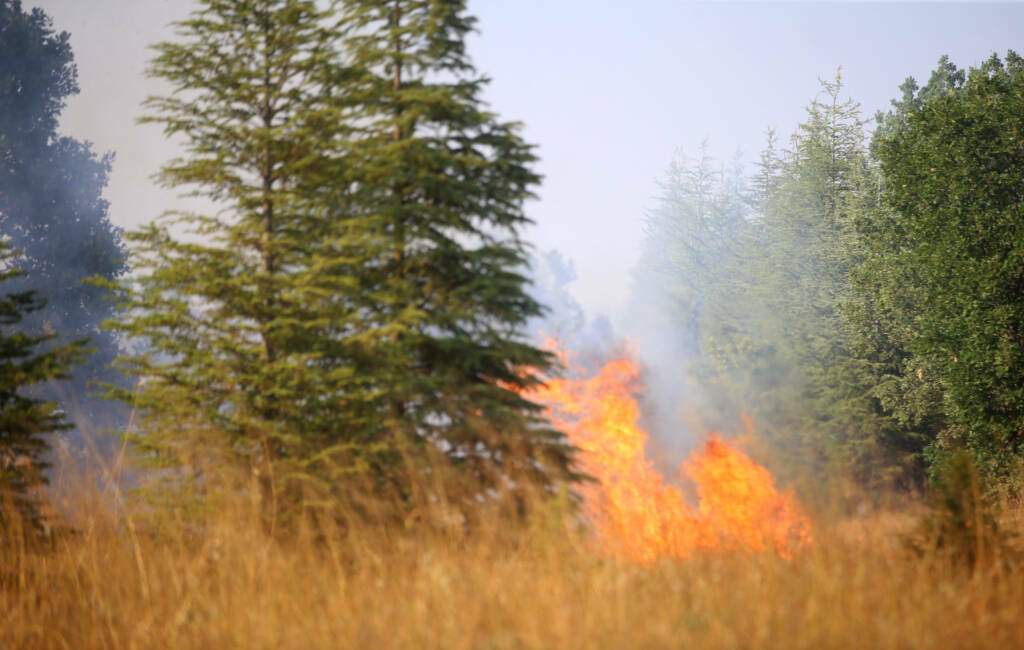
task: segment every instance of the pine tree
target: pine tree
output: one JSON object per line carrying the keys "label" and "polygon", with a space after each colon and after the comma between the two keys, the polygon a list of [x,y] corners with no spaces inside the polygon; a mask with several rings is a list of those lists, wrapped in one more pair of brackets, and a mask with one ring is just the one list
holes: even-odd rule
{"label": "pine tree", "polygon": [[787,391],[789,418],[777,423],[778,435],[792,437],[784,442],[798,444],[814,463],[822,461],[831,438],[836,437],[835,404],[835,369],[848,358],[840,305],[849,297],[849,273],[852,263],[852,212],[861,183],[865,158],[863,126],[856,101],[839,101],[843,83],[838,73],[834,82],[821,82],[825,101],[815,99],[808,107],[806,121],[799,126],[784,165],[784,177],[769,201],[764,222],[768,232],[766,251],[768,313],[776,315],[779,336],[776,342],[788,361],[791,390]]}
{"label": "pine tree", "polygon": [[662,319],[661,330],[672,332],[673,357],[690,361],[674,371],[689,383],[686,389],[707,420],[718,426],[731,427],[737,415],[736,403],[720,389],[719,381],[724,373],[717,363],[727,356],[721,349],[725,338],[736,338],[737,313],[744,308],[742,288],[746,279],[740,251],[752,227],[747,218],[749,201],[743,184],[736,182],[740,168],[738,159],[727,167],[710,156],[708,143],[704,141],[695,159],[678,153],[667,170],[656,206],[647,216],[643,258],[636,271],[636,291],[660,307],[660,315],[647,317]]}
{"label": "pine tree", "polygon": [[924,440],[920,424],[899,419],[887,397],[893,373],[897,372],[899,351],[875,331],[878,309],[857,288],[870,245],[862,224],[877,212],[879,175],[869,158],[864,127],[856,101],[839,101],[842,84],[839,75],[834,82],[822,83],[826,101],[812,101],[807,121],[799,127],[775,191],[769,194],[765,222],[768,227],[767,266],[769,314],[773,314],[780,326],[775,344],[783,352],[789,366],[791,390],[775,404],[778,415],[789,414],[773,423],[784,441],[795,444],[814,469],[854,479],[862,489],[919,487],[922,476]]}
{"label": "pine tree", "polygon": [[729,183],[729,175],[739,168],[738,162],[729,170],[711,157],[705,140],[696,159],[690,161],[680,154],[670,165],[658,206],[647,218],[648,243],[660,247],[668,245],[668,250],[650,255],[648,262],[666,291],[679,324],[688,333],[696,334],[702,316],[713,306],[720,306],[716,298],[723,287],[717,283],[736,243],[743,235],[747,202],[742,189]]}
{"label": "pine tree", "polygon": [[[167,186],[184,187],[219,206],[217,214],[175,213],[130,235],[138,277],[120,287],[127,313],[114,327],[148,344],[148,351],[125,361],[126,369],[141,380],[137,390],[118,393],[143,415],[130,439],[141,456],[186,476],[210,457],[249,469],[273,509],[283,493],[314,489],[322,495],[345,488],[340,472],[363,471],[407,494],[394,468],[420,452],[438,451],[475,470],[532,455],[512,453],[523,446],[549,452],[565,465],[569,454],[560,437],[539,424],[534,406],[519,395],[552,360],[520,339],[516,328],[541,308],[523,292],[522,202],[537,179],[527,166],[534,158],[510,126],[479,109],[480,78],[463,79],[470,71],[461,40],[471,23],[456,3],[400,3],[398,13],[366,3],[346,3],[344,14],[311,0],[207,0],[178,27],[179,43],[160,43],[150,73],[171,83],[176,93],[149,99],[147,121],[163,124],[166,134],[183,138],[186,155],[165,165],[160,177]],[[521,465],[546,476],[547,466],[531,461]]]}
{"label": "pine tree", "polygon": [[143,461],[178,471],[173,480],[196,478],[207,489],[214,477],[203,476],[208,463],[227,463],[252,474],[267,507],[273,509],[279,491],[300,489],[318,478],[326,489],[325,467],[354,468],[361,463],[350,453],[353,442],[370,442],[363,434],[374,422],[364,404],[368,391],[359,366],[372,360],[361,350],[359,307],[350,297],[359,287],[353,263],[365,241],[346,204],[345,130],[346,110],[338,88],[348,71],[338,58],[338,34],[327,11],[312,0],[209,0],[176,26],[180,41],[159,43],[149,73],[170,83],[175,93],[147,99],[144,121],[162,124],[168,137],[181,137],[185,153],[164,166],[158,178],[164,186],[182,188],[213,205],[208,212],[173,212],[128,235],[136,277],[117,286],[125,312],[111,327],[138,341],[139,354],[121,360],[123,369],[138,380],[138,389],[113,391],[141,414],[127,437]]}
{"label": "pine tree", "polygon": [[671,189],[652,232],[653,258],[659,261],[673,280],[675,299],[685,298],[691,308],[676,318],[681,336],[695,339],[693,374],[702,405],[712,418],[732,427],[739,412],[750,413],[761,436],[784,471],[797,470],[817,485],[827,474],[853,478],[868,488],[912,485],[920,476],[923,443],[917,429],[893,415],[887,395],[893,372],[892,352],[870,330],[876,311],[855,292],[851,274],[867,253],[858,223],[875,210],[877,175],[868,158],[866,138],[857,103],[840,99],[842,84],[838,75],[834,82],[824,82],[822,96],[810,104],[805,122],[799,125],[788,150],[777,151],[773,132],[751,184],[752,195],[730,194],[724,184],[710,192],[698,182],[703,164],[684,174],[673,171]]}
{"label": "pine tree", "polygon": [[423,443],[441,444],[460,465],[479,475],[496,459],[537,476],[564,473],[570,453],[561,436],[541,425],[537,407],[519,396],[552,367],[552,356],[532,346],[520,333],[528,319],[541,313],[541,306],[525,291],[528,251],[520,233],[529,222],[522,209],[540,178],[530,169],[535,155],[518,134],[518,124],[501,121],[482,107],[481,92],[487,80],[476,72],[465,51],[465,37],[475,24],[459,0],[354,0],[343,5],[348,61],[361,75],[346,90],[353,105],[353,163],[348,173],[356,188],[350,198],[355,210],[370,221],[380,247],[363,258],[364,282],[361,292],[369,328],[382,334],[373,344],[377,365],[365,370],[380,389],[379,409],[386,414],[385,428]]}
{"label": "pine tree", "polygon": [[[70,368],[84,358],[83,340],[41,349],[57,335],[33,335],[25,332],[21,326],[23,317],[43,308],[45,301],[33,292],[16,291],[0,295],[0,526],[9,523],[7,505],[12,505],[21,517],[36,525],[43,522],[39,511],[40,489],[46,482],[45,472],[49,465],[49,434],[68,428],[63,412],[55,404],[28,396],[25,392],[38,383],[69,378]],[[13,265],[19,255],[4,244],[0,244],[0,284],[20,277],[25,273]]]}

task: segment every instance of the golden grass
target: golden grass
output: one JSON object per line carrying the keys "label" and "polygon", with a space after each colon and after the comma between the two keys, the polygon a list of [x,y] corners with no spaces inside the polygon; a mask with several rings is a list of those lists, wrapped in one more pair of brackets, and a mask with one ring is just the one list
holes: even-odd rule
{"label": "golden grass", "polygon": [[510,523],[498,515],[484,517],[471,528],[426,516],[409,525],[363,525],[344,533],[300,528],[284,538],[272,539],[244,507],[224,507],[208,515],[201,532],[156,535],[103,505],[81,503],[71,518],[77,533],[56,535],[47,549],[25,543],[11,530],[0,544],[0,648],[442,648],[446,649],[589,648],[1024,648],[1024,576],[994,567],[973,572],[950,565],[938,555],[917,556],[906,550],[902,540],[914,517],[892,514],[817,524],[813,546],[789,562],[770,555],[735,552],[708,553],[642,568],[597,554],[591,541],[557,505],[540,508],[526,524]]}

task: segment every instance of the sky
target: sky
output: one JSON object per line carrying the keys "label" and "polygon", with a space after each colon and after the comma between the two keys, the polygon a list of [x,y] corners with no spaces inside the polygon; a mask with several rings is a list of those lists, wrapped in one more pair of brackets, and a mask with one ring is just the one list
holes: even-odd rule
{"label": "sky", "polygon": [[[747,162],[755,162],[770,126],[785,140],[805,115],[804,109],[819,91],[819,79],[833,79],[841,65],[847,96],[860,102],[866,118],[886,107],[907,75],[924,82],[943,53],[961,67],[976,65],[995,52],[1024,51],[1024,4],[931,4],[693,3],[665,0],[469,0],[469,10],[480,19],[468,49],[478,69],[493,80],[485,96],[491,109],[506,119],[523,122],[525,139],[537,146],[544,182],[526,211],[536,222],[526,236],[539,251],[556,249],[575,263],[578,279],[568,288],[588,314],[606,314],[619,330],[628,329],[632,270],[638,259],[646,214],[658,192],[658,181],[677,151],[694,152],[706,137],[714,155],[725,159],[740,151]],[[167,23],[187,16],[192,0],[22,0],[26,7],[39,6],[53,18],[55,29],[70,32],[82,93],[69,102],[60,127],[65,134],[91,141],[99,152],[115,151],[116,160],[107,192],[113,222],[131,229],[177,205],[174,193],[155,187],[149,176],[177,152],[156,127],[135,125],[145,95],[162,92],[160,83],[144,78],[149,43],[172,37]]]}

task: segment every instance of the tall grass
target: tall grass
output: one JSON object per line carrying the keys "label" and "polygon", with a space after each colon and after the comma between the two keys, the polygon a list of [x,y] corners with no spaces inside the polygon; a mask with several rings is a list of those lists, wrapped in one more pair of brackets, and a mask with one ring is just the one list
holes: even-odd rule
{"label": "tall grass", "polygon": [[1001,562],[967,569],[937,550],[911,551],[904,539],[914,528],[916,514],[887,513],[842,520],[817,519],[814,544],[788,562],[773,555],[736,552],[703,553],[645,568],[603,556],[561,500],[535,503],[520,520],[498,507],[479,513],[469,524],[438,506],[402,520],[366,518],[343,525],[300,523],[286,533],[270,533],[260,512],[241,501],[222,500],[202,514],[199,526],[193,513],[161,511],[162,525],[153,526],[153,512],[119,510],[109,496],[84,488],[62,508],[70,525],[41,541],[10,525],[0,541],[0,648],[434,648],[455,649],[578,648],[1024,648],[1024,578]]}

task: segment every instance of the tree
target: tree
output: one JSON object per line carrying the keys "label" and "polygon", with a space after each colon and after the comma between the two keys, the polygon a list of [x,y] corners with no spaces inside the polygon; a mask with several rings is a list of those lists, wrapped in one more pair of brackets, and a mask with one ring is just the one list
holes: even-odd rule
{"label": "tree", "polygon": [[685,393],[694,396],[706,418],[716,425],[730,426],[737,416],[735,394],[721,385],[722,373],[715,363],[714,350],[724,337],[733,335],[737,312],[743,310],[743,287],[746,279],[741,250],[752,228],[749,220],[750,200],[744,186],[738,158],[728,165],[717,162],[709,153],[709,144],[704,141],[696,157],[691,159],[679,152],[668,167],[655,208],[648,214],[645,229],[644,255],[634,274],[635,292],[641,299],[659,305],[659,313],[644,315],[649,328],[654,320],[659,331],[647,332],[646,338],[660,339],[657,346],[682,367],[663,369],[673,375],[668,381],[678,384],[687,383]]}
{"label": "tree", "polygon": [[[149,99],[147,118],[184,141],[185,155],[165,165],[159,179],[217,204],[216,214],[174,213],[130,235],[137,278],[119,286],[126,313],[113,327],[148,344],[148,351],[124,361],[125,370],[142,380],[137,391],[118,394],[138,407],[142,419],[129,437],[140,454],[157,464],[189,471],[188,461],[206,455],[250,469],[272,508],[287,490],[342,491],[341,473],[364,472],[406,494],[394,471],[399,462],[425,451],[447,453],[455,463],[473,469],[516,462],[522,445],[568,462],[563,439],[537,422],[537,407],[518,395],[552,364],[550,356],[521,341],[515,329],[541,308],[523,292],[522,202],[537,179],[528,167],[533,155],[508,126],[479,109],[480,80],[463,78],[471,71],[461,40],[471,23],[458,3],[399,3],[398,14],[381,4],[347,2],[344,13],[310,0],[208,0],[177,26],[180,42],[159,44],[149,73],[170,82],[175,93]],[[530,460],[521,465],[546,475],[549,468]],[[451,81],[424,81],[435,74]]]}
{"label": "tree", "polygon": [[[664,182],[658,206],[649,214],[647,222],[647,245],[664,249],[647,255],[647,266],[657,285],[661,287],[678,323],[686,334],[696,335],[702,318],[712,306],[722,306],[716,299],[724,286],[717,282],[723,275],[723,265],[728,265],[747,224],[745,218],[749,206],[740,178],[738,160],[729,167],[717,164],[710,155],[705,140],[696,159],[690,161],[680,155],[671,163]],[[687,347],[693,348],[697,343],[689,341]]]}
{"label": "tree", "polygon": [[[44,302],[35,292],[6,292],[0,299],[0,499],[3,505],[12,504],[20,516],[37,525],[42,522],[39,510],[39,488],[46,482],[45,471],[49,465],[47,457],[50,448],[48,435],[68,427],[64,414],[53,402],[45,402],[27,395],[26,391],[36,384],[52,380],[67,379],[72,365],[84,357],[83,340],[44,348],[43,344],[53,341],[55,334],[38,336],[27,333],[20,327],[23,316],[43,308]],[[21,277],[25,272],[12,266],[18,255],[5,245],[0,245],[0,283]],[[10,511],[0,506],[0,527],[11,522],[5,520]]]}
{"label": "tree", "polygon": [[771,347],[789,364],[789,388],[774,400],[778,415],[789,414],[777,435],[795,447],[821,471],[854,479],[858,485],[872,491],[882,488],[916,488],[920,483],[924,442],[918,425],[901,421],[889,410],[882,387],[891,378],[893,349],[872,333],[872,320],[878,311],[855,290],[856,272],[867,256],[867,244],[858,224],[878,209],[878,171],[870,161],[866,134],[857,102],[840,100],[842,84],[839,74],[833,82],[822,82],[825,101],[815,100],[808,109],[808,120],[800,126],[777,177],[764,209],[766,299],[779,333]]}
{"label": "tree", "polygon": [[891,369],[866,333],[872,313],[855,293],[851,274],[866,255],[857,222],[877,204],[877,175],[868,158],[865,132],[856,101],[841,101],[842,83],[838,75],[834,82],[823,82],[823,94],[809,105],[805,122],[798,126],[787,150],[777,150],[773,131],[748,190],[709,169],[704,159],[690,168],[673,166],[661,205],[650,221],[648,263],[673,310],[677,337],[687,340],[691,355],[692,394],[699,394],[699,408],[709,413],[712,422],[734,427],[739,414],[748,412],[783,473],[800,474],[817,484],[828,475],[854,479],[868,488],[914,485],[920,473],[922,444],[913,427],[903,424],[886,409],[879,387]]}
{"label": "tree", "polygon": [[[884,197],[892,212],[874,229],[887,271],[873,274],[872,298],[904,323],[902,341],[912,357],[904,367],[904,403],[918,416],[940,408],[945,424],[932,447],[934,458],[961,447],[970,450],[980,470],[988,476],[1005,479],[1018,474],[1024,445],[1024,316],[1024,273],[1020,202],[1024,186],[1020,136],[1024,106],[1024,61],[1011,51],[1004,62],[994,56],[964,76],[941,60],[938,76],[953,80],[932,93],[910,94],[901,124],[885,133],[877,148],[885,178]],[[913,400],[924,388],[938,394],[935,399]]]}
{"label": "tree", "polygon": [[480,95],[487,80],[475,71],[465,51],[465,37],[475,24],[461,0],[355,0],[343,4],[347,57],[359,74],[347,88],[353,106],[353,163],[348,172],[355,185],[351,199],[357,213],[370,221],[381,247],[363,257],[366,324],[381,335],[373,345],[378,362],[366,370],[376,386],[387,386],[377,407],[388,414],[384,426],[419,440],[441,440],[463,467],[477,474],[497,458],[524,471],[534,467],[556,475],[565,471],[570,457],[562,436],[540,425],[537,406],[519,396],[553,366],[553,357],[531,345],[521,332],[528,319],[541,313],[541,307],[526,291],[527,248],[519,234],[529,222],[521,207],[540,179],[531,169],[535,154],[518,134],[518,124],[503,122],[483,108]]}
{"label": "tree", "polygon": [[24,12],[20,0],[0,0],[0,209],[0,228],[11,247],[22,252],[18,265],[27,272],[8,281],[13,291],[36,291],[47,298],[46,306],[25,315],[22,327],[37,334],[58,332],[69,340],[89,337],[96,353],[74,371],[74,381],[40,391],[48,399],[58,399],[82,427],[101,414],[100,401],[87,399],[87,383],[116,380],[107,367],[119,349],[114,335],[97,329],[103,320],[112,315],[114,307],[103,288],[82,282],[93,275],[113,280],[125,271],[120,231],[107,218],[107,204],[102,197],[113,155],[96,156],[88,143],[57,134],[58,119],[68,97],[78,93],[77,74],[67,32],[54,33],[50,19],[40,9]]}
{"label": "tree", "polygon": [[747,318],[734,328],[746,337],[745,345],[722,349],[734,374],[746,375],[744,401],[765,436],[792,458],[792,463],[819,478],[845,434],[858,418],[843,415],[850,406],[849,374],[837,371],[846,366],[850,356],[840,307],[849,294],[849,272],[855,253],[851,221],[863,179],[865,157],[863,128],[857,102],[841,101],[842,83],[838,73],[834,82],[822,82],[822,94],[808,105],[806,120],[796,128],[788,150],[776,155],[770,139],[754,184],[759,190],[758,219],[745,251],[749,288],[741,309]]}
{"label": "tree", "polygon": [[924,87],[920,87],[914,77],[909,77],[899,86],[900,98],[889,101],[893,109],[886,112],[878,111],[875,116],[877,127],[872,136],[871,150],[873,155],[877,157],[879,145],[905,127],[910,113],[920,110],[925,102],[941,98],[950,91],[963,85],[965,78],[965,72],[949,61],[948,56],[943,55],[939,60],[936,68],[932,72],[928,81]]}

